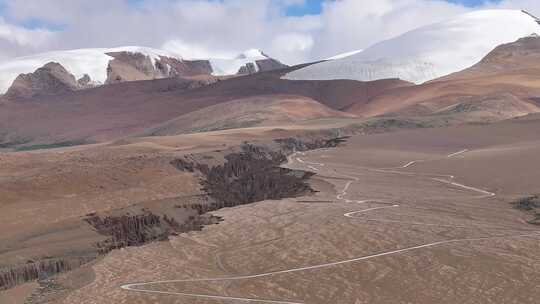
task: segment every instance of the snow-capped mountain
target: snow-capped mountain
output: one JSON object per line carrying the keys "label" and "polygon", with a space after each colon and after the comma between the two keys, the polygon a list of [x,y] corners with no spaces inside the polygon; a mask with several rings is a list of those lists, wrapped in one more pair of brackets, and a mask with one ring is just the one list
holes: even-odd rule
{"label": "snow-capped mountain", "polygon": [[[0,63],[0,94],[6,93],[15,80],[20,75],[27,75],[26,79],[33,79],[33,84],[40,80],[35,77],[27,76],[50,63],[58,63],[79,82],[84,83],[84,87],[130,81],[157,79],[178,76],[211,75],[220,76],[225,75],[248,74],[286,67],[278,61],[269,57],[259,50],[249,50],[234,58],[222,59],[215,59],[187,60],[178,54],[151,48],[135,46],[114,48],[91,48],[49,52],[11,59]],[[40,75],[46,70],[41,71]]]}
{"label": "snow-capped mountain", "polygon": [[336,55],[333,56],[325,59],[326,60],[331,60],[342,59],[359,53],[363,51],[361,48],[360,50],[356,50],[343,53]]}
{"label": "snow-capped mountain", "polygon": [[7,61],[0,63],[0,93],[6,92],[16,78],[21,74],[31,73],[51,62],[55,62],[60,64],[69,72],[74,75],[76,79],[80,79],[88,75],[93,83],[102,84],[106,83],[108,76],[107,70],[109,63],[115,58],[109,54],[124,52],[135,54],[142,54],[151,59],[153,65],[162,56],[167,57],[178,58],[172,54],[159,50],[148,48],[129,46],[131,47],[107,48],[95,48],[55,51],[11,59]]}
{"label": "snow-capped mountain", "polygon": [[446,21],[426,26],[410,31],[395,38],[380,42],[356,54],[340,59],[328,61],[312,65],[292,72],[286,75],[285,79],[300,80],[350,79],[365,81],[388,78],[397,78],[417,83],[421,83],[462,70],[475,64],[498,45],[515,41],[521,38],[535,33],[540,34],[540,21],[535,17],[524,11],[514,10],[484,10],[467,13]]}
{"label": "snow-capped mountain", "polygon": [[250,49],[233,58],[220,58],[208,59],[212,67],[213,75],[218,76],[240,74],[250,74],[262,71],[267,71],[285,67],[287,66],[268,56],[258,49]]}

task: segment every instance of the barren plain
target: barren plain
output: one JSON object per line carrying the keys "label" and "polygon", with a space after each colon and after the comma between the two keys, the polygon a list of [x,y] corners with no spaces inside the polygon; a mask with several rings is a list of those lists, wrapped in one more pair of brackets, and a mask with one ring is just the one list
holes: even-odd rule
{"label": "barren plain", "polygon": [[[258,303],[536,303],[540,296],[540,228],[528,222],[531,215],[514,208],[510,203],[517,198],[540,192],[538,164],[540,155],[540,141],[535,131],[540,127],[540,120],[535,115],[489,125],[473,125],[436,129],[424,129],[351,137],[342,147],[291,154],[287,166],[316,173],[309,183],[318,192],[304,197],[268,201],[218,210],[212,213],[224,219],[219,224],[171,237],[166,241],[116,250],[73,273],[69,272],[60,276],[60,281],[80,281],[52,303],[243,303],[247,300]],[[121,166],[121,158],[144,156],[139,168],[124,167],[126,190],[86,192],[86,204],[79,208],[46,208],[48,200],[58,203],[70,195],[64,192],[64,198],[44,198],[39,207],[26,207],[24,202],[2,204],[2,229],[20,229],[21,217],[31,216],[35,219],[28,229],[35,231],[41,222],[56,221],[63,223],[92,211],[120,205],[120,197],[128,203],[131,194],[140,201],[162,199],[197,193],[197,184],[184,173],[173,170],[165,159],[175,155],[211,150],[235,143],[235,132],[230,132],[143,139],[121,145],[99,145],[82,148],[64,148],[44,152],[5,154],[14,171],[3,171],[3,179],[20,179],[13,186],[24,187],[23,167],[42,168],[50,174],[45,181],[62,183],[65,192],[79,170],[74,168],[63,181],[61,168],[54,167],[55,158],[70,159],[84,155],[91,159],[107,155],[112,163]],[[82,169],[80,187],[88,188],[94,181],[113,183],[115,179],[106,169],[89,165]],[[32,293],[33,284],[1,293],[8,300],[15,293]],[[8,216],[10,208],[17,208],[18,217]],[[253,132],[251,138],[262,139],[265,133]],[[27,241],[18,254],[31,247],[31,241]],[[126,176],[132,176],[137,183],[130,184]],[[136,172],[144,172],[144,184]],[[144,168],[149,161],[154,171]],[[31,197],[34,187],[24,192]],[[126,154],[127,146],[136,155]],[[1,192],[7,195],[5,181]],[[54,246],[41,246],[53,252]],[[114,170],[115,174],[124,174],[124,170]],[[205,136],[213,139],[205,145]]]}

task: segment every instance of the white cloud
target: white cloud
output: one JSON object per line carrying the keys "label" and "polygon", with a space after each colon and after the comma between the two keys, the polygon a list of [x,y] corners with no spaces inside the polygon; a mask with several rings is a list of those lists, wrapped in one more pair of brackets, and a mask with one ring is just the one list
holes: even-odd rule
{"label": "white cloud", "polygon": [[[126,45],[142,45],[174,51],[187,58],[228,57],[250,48],[258,48],[287,63],[296,63],[324,58],[347,51],[365,48],[376,42],[393,37],[419,26],[443,20],[472,9],[461,5],[439,0],[326,0],[321,15],[296,17],[285,15],[285,7],[301,4],[306,0],[141,0],[135,6],[126,0],[4,0],[4,19],[0,19],[0,59],[41,51],[88,47],[110,47]],[[488,3],[482,7],[523,8],[540,15],[540,2],[536,0],[506,0],[499,3]],[[59,32],[25,29],[14,24],[36,19],[63,26],[64,30]]]}
{"label": "white cloud", "polygon": [[26,55],[37,51],[45,47],[54,36],[53,32],[43,29],[30,30],[7,23],[3,18],[0,18],[0,60],[18,56]]}
{"label": "white cloud", "polygon": [[313,38],[309,35],[305,34],[293,33],[286,33],[284,34],[280,34],[275,37],[272,42],[273,47],[277,50],[281,50],[287,52],[305,52],[310,50],[313,46]]}
{"label": "white cloud", "polygon": [[277,58],[283,58],[287,57],[288,61],[285,62],[289,63],[295,63],[304,61],[307,53],[311,51],[314,45],[314,40],[311,35],[307,34],[297,33],[286,33],[282,34],[278,34],[272,41],[271,48],[271,54]]}
{"label": "white cloud", "polygon": [[406,0],[380,0],[376,1],[354,0],[326,2],[322,16],[324,26],[316,42],[317,48],[312,57],[325,58],[340,53],[368,47],[376,42],[393,37],[420,26],[444,20],[468,10],[461,6],[442,1]]}
{"label": "white cloud", "polygon": [[237,53],[235,53],[224,51],[211,50],[210,48],[200,45],[186,42],[179,39],[173,39],[164,43],[160,48],[177,55],[185,59],[196,59],[219,58],[230,58],[234,57]]}

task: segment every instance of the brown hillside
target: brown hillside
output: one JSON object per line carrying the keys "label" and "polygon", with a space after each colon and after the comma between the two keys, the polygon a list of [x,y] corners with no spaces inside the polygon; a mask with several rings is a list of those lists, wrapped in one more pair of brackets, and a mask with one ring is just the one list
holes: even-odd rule
{"label": "brown hillside", "polygon": [[391,113],[398,113],[410,115],[418,115],[447,114],[460,117],[464,120],[485,120],[489,121],[510,118],[540,111],[537,99],[540,94],[540,38],[532,36],[524,38],[512,43],[500,46],[490,53],[480,62],[469,69],[440,78],[421,85],[395,89],[384,93],[367,103],[361,101],[348,108],[348,112],[367,117]]}
{"label": "brown hillside", "polygon": [[91,89],[32,99],[24,102],[6,101],[0,104],[0,129],[3,137],[0,142],[5,146],[34,142],[49,143],[72,141],[99,141],[112,139],[136,133],[183,115],[210,106],[234,100],[263,95],[293,95],[310,98],[332,109],[340,110],[355,102],[365,102],[389,88],[402,87],[410,84],[397,80],[384,80],[372,82],[362,82],[345,80],[325,81],[292,81],[279,79],[282,72],[268,72],[219,81],[213,77],[199,78],[173,78],[149,81],[140,81],[115,84]]}

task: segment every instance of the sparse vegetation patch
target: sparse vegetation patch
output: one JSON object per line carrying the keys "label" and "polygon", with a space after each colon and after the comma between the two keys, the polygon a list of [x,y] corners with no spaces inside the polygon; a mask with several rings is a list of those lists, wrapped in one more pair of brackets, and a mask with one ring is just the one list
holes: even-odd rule
{"label": "sparse vegetation patch", "polygon": [[48,144],[40,144],[25,146],[20,146],[15,149],[18,151],[28,151],[45,149],[49,149],[74,146],[87,144],[89,143],[83,140],[74,140],[72,141],[65,141]]}
{"label": "sparse vegetation patch", "polygon": [[512,203],[516,209],[518,209],[528,213],[534,217],[527,222],[532,223],[530,224],[540,225],[540,195],[536,194],[537,195],[530,195],[519,199],[513,202]]}

